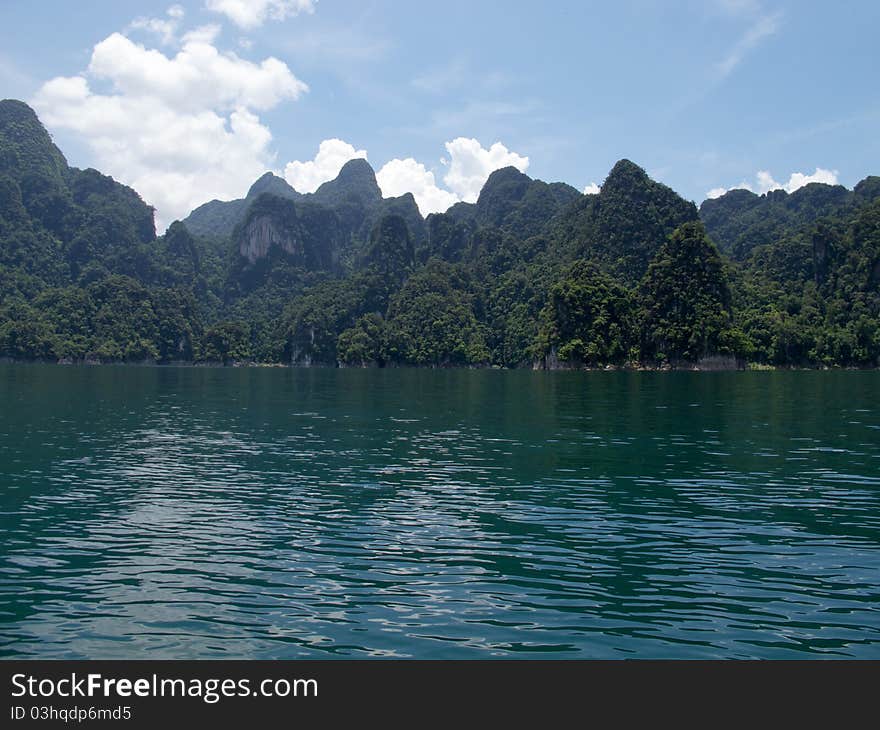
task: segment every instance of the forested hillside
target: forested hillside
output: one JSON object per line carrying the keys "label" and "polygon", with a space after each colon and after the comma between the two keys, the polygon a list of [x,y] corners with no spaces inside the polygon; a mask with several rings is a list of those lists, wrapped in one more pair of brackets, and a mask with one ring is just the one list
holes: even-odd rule
{"label": "forested hillside", "polygon": [[510,167],[492,173],[475,204],[462,203],[423,220],[412,194],[385,200],[366,160],[353,160],[313,194],[301,194],[270,172],[255,182],[245,199],[204,204],[157,238],[151,208],[132,190],[93,170],[72,169],[27,104],[9,100],[0,102],[0,357],[46,361],[267,363],[365,366],[644,367],[753,363],[783,366],[877,366],[880,362],[880,178],[867,178],[853,190],[814,183],[790,194],[778,190],[761,196],[739,189],[696,207],[625,159],[615,165],[596,195],[583,195],[570,185],[537,181]]}

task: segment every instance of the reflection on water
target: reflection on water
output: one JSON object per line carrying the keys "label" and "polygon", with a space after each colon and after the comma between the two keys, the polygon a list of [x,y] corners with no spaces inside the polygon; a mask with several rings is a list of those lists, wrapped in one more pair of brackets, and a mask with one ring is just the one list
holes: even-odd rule
{"label": "reflection on water", "polygon": [[72,368],[0,365],[0,542],[0,655],[50,658],[547,657],[880,657],[880,373],[587,373],[111,368]]}

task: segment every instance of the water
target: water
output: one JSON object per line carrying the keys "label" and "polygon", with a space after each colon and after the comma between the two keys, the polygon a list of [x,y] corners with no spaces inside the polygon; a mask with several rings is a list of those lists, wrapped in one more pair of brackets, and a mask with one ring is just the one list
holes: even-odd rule
{"label": "water", "polygon": [[91,368],[0,365],[0,656],[53,658],[315,658],[348,657],[486,658],[753,657],[880,657],[880,373],[547,373],[474,371]]}

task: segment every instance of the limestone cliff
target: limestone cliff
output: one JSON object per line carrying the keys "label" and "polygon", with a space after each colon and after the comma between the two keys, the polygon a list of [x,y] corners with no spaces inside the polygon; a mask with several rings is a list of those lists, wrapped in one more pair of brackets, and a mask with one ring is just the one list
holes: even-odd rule
{"label": "limestone cliff", "polygon": [[302,245],[296,229],[283,229],[271,215],[259,215],[251,217],[244,227],[239,238],[239,253],[251,264],[267,256],[272,247],[276,246],[281,250],[294,257],[301,253]]}
{"label": "limestone cliff", "polygon": [[245,219],[236,230],[234,236],[235,246],[242,259],[251,266],[274,256],[281,256],[294,265],[312,271],[335,271],[338,267],[342,239],[339,219],[333,211],[305,202],[296,202],[263,192],[252,204]]}

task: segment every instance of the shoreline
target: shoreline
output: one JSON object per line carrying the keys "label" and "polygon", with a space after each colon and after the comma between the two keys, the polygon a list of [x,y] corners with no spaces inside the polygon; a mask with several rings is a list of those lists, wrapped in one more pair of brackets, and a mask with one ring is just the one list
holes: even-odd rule
{"label": "shoreline", "polygon": [[551,367],[543,367],[539,364],[519,367],[509,367],[494,365],[365,365],[353,365],[321,363],[299,364],[271,362],[237,361],[226,363],[202,361],[123,361],[105,362],[94,360],[20,359],[0,356],[0,365],[43,365],[65,367],[129,367],[221,369],[277,369],[306,370],[310,369],[349,370],[465,370],[555,372],[727,372],[767,372],[788,371],[809,372],[880,371],[880,365],[868,366],[819,365],[811,366],[782,366],[745,362],[733,367],[720,367],[714,364],[702,366],[698,364],[657,365],[635,364],[596,366],[569,366],[558,363]]}

